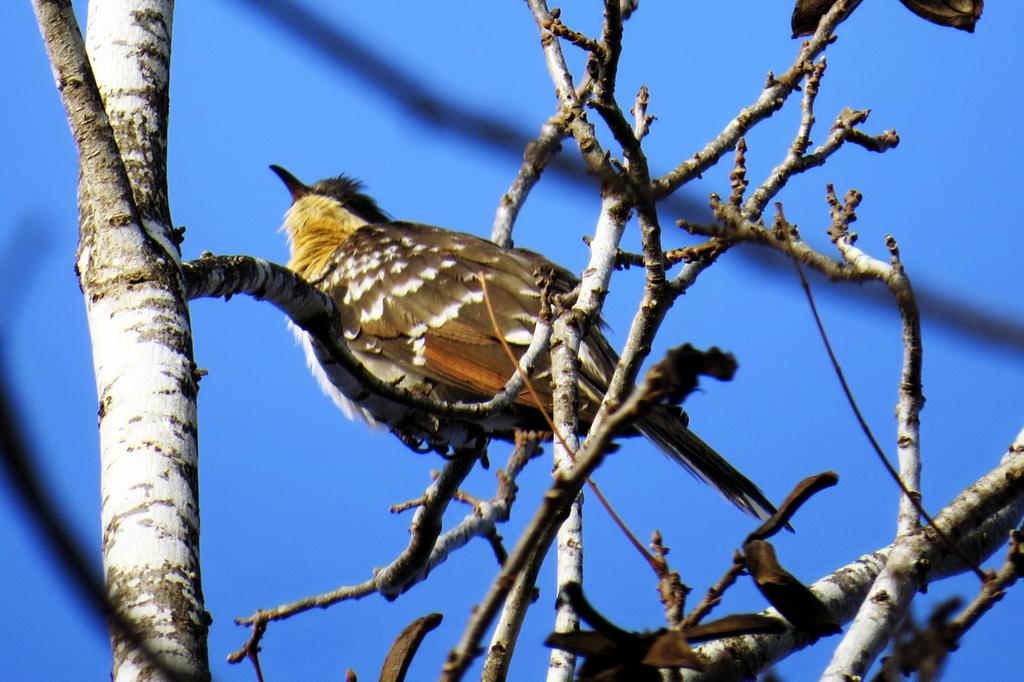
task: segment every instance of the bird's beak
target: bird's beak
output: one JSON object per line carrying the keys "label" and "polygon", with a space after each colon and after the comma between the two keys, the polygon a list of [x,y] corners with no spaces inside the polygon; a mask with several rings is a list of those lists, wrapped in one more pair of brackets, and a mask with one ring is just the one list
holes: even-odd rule
{"label": "bird's beak", "polygon": [[310,193],[310,188],[304,184],[288,171],[277,165],[272,164],[268,167],[283,181],[291,195],[294,202]]}

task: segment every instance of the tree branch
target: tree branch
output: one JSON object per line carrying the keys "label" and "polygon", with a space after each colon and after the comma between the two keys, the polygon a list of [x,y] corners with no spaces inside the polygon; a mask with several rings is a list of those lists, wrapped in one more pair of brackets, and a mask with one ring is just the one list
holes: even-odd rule
{"label": "tree branch", "polygon": [[[519,574],[524,570],[531,556],[546,551],[575,499],[591,474],[601,463],[611,448],[614,438],[630,427],[651,403],[661,398],[665,389],[663,374],[653,370],[621,406],[607,414],[601,428],[592,427],[586,439],[576,454],[576,462],[572,469],[554,481],[531,520],[527,525],[498,575],[492,582],[486,595],[473,611],[460,640],[451,652],[443,669],[441,679],[449,682],[461,679],[479,652],[479,642],[511,590]],[[693,375],[694,383],[690,390],[696,385],[696,375],[702,371],[687,368]]]}
{"label": "tree branch", "polygon": [[443,515],[459,487],[474,465],[479,453],[465,452],[450,461],[421,498],[409,529],[410,537],[404,550],[384,567],[374,571],[373,577],[361,583],[339,587],[329,592],[307,597],[268,609],[261,609],[250,615],[236,619],[236,624],[253,626],[250,639],[228,657],[229,662],[236,663],[246,659],[249,653],[258,649],[269,622],[286,619],[314,608],[326,608],[341,602],[361,598],[377,592],[391,601],[424,580],[432,570],[446,561],[449,555],[476,537],[488,537],[494,533],[497,524],[508,520],[517,491],[515,479],[538,448],[535,439],[522,439],[511,453],[505,471],[498,471],[498,488],[492,500],[478,504],[458,525],[441,535]]}
{"label": "tree branch", "polygon": [[746,107],[712,140],[691,158],[654,182],[654,194],[659,201],[716,164],[724,154],[735,147],[739,139],[755,125],[781,108],[808,72],[813,61],[823,52],[833,39],[832,32],[853,10],[857,3],[852,0],[838,0],[822,18],[813,36],[803,43],[792,66],[777,78],[770,73],[767,85],[754,103]]}
{"label": "tree branch", "polygon": [[[208,256],[184,265],[188,297],[192,299],[206,297],[229,297],[242,293],[271,302],[314,339],[316,352],[335,386],[373,414],[374,418],[407,435],[424,440],[439,448],[456,447],[469,443],[490,425],[490,418],[495,417],[513,403],[525,384],[522,372],[514,372],[502,390],[492,399],[479,403],[445,402],[418,396],[381,381],[367,371],[342,341],[341,321],[333,300],[286,268],[259,259],[242,256]],[[547,348],[551,327],[539,320],[527,351],[519,361],[527,376]]]}
{"label": "tree branch", "polygon": [[[936,517],[936,522],[949,537],[957,538],[958,547],[971,561],[982,562],[1004,544],[1009,532],[1019,524],[1024,512],[1024,429],[996,467],[958,495]],[[928,527],[921,527],[897,540],[894,544],[865,555],[815,582],[811,588],[838,622],[845,623],[851,619],[868,596],[878,576],[897,550],[918,569],[909,571],[917,588],[969,570]],[[688,682],[751,678],[792,653],[813,643],[813,639],[791,627],[781,635],[753,635],[721,640],[699,647],[708,665],[704,673],[685,672],[684,679]],[[773,608],[765,614],[777,615]]]}

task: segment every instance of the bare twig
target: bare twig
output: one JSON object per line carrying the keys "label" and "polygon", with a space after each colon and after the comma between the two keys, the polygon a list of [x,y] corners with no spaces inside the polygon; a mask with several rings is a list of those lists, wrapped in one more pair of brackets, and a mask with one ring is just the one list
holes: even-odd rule
{"label": "bare twig", "polygon": [[[919,515],[931,519],[920,503],[919,483],[920,461],[918,430],[920,410],[922,406],[920,317],[909,280],[899,261],[895,240],[891,237],[886,238],[892,259],[889,265],[873,259],[853,245],[857,235],[849,231],[849,223],[855,220],[855,209],[860,199],[858,194],[849,192],[845,203],[839,201],[830,186],[828,195],[833,219],[830,233],[844,261],[838,261],[819,253],[800,239],[798,234],[786,223],[779,205],[777,224],[770,230],[745,218],[734,206],[721,202],[716,195],[712,195],[712,207],[717,217],[726,223],[725,231],[709,230],[686,223],[680,223],[689,229],[703,233],[727,235],[730,239],[768,245],[789,255],[795,262],[810,265],[833,279],[856,281],[877,279],[890,289],[896,299],[903,325],[904,361],[900,384],[897,417],[899,433],[897,444],[900,462],[900,472],[894,469],[863,419],[849,390],[837,361],[826,343],[838,375],[857,418],[880,460],[903,491],[900,504],[900,530],[904,532],[913,528]],[[984,574],[976,567],[975,573],[984,581]],[[811,297],[812,313],[816,311]]]}
{"label": "bare twig", "polygon": [[668,546],[664,544],[660,531],[655,530],[652,534],[651,551],[658,565],[658,590],[663,606],[666,622],[669,628],[678,628],[682,626],[686,599],[691,589],[682,583],[679,573],[671,569],[667,557],[670,551]]}
{"label": "bare twig", "polygon": [[541,34],[541,43],[558,99],[565,113],[565,119],[581,154],[590,172],[596,175],[604,186],[615,182],[616,175],[597,138],[594,128],[587,119],[582,101],[579,97],[558,41],[549,28],[555,18],[548,9],[545,0],[528,0],[528,4]]}
{"label": "bare twig", "polygon": [[[420,496],[420,497],[391,505],[388,510],[392,513],[401,513],[421,506],[427,502],[426,496]],[[452,496],[452,500],[461,502],[472,507],[478,507],[482,502],[472,495],[460,489],[455,491]],[[430,473],[431,479],[436,481],[441,473],[433,469]]]}
{"label": "bare twig", "polygon": [[[813,67],[809,62],[802,65],[806,76],[801,103],[801,119],[795,136],[783,161],[770,172],[768,177],[752,194],[743,207],[743,218],[756,222],[760,219],[768,202],[777,195],[792,177],[814,167],[824,164],[827,159],[849,141],[876,152],[883,152],[899,144],[899,137],[891,130],[877,136],[870,136],[855,128],[866,120],[869,112],[844,109],[838,116],[826,141],[808,155],[807,150],[811,142],[810,136],[815,122],[814,106],[827,63],[823,55]],[[742,153],[746,150],[742,137],[737,146],[737,167],[731,176],[733,188],[729,201],[733,206],[739,206],[746,184]]]}
{"label": "bare twig", "polygon": [[[893,466],[878,441],[859,407],[832,346],[819,313],[808,283],[799,264],[794,262],[804,292],[810,306],[812,315],[829,358],[848,403],[860,427],[891,478],[896,482],[904,495],[910,498],[920,500],[920,494],[915,490],[910,489]],[[931,517],[925,509],[920,509],[919,513],[932,523]],[[955,550],[953,544],[949,542],[951,550]]]}
{"label": "bare twig", "polygon": [[[564,311],[554,320],[551,356],[552,394],[553,398],[552,415],[555,431],[559,435],[554,448],[554,475],[557,480],[574,466],[579,445],[578,434],[579,428],[579,353],[582,335],[573,332],[569,311]],[[583,496],[581,492],[573,500],[565,517],[559,525],[556,541],[556,585],[559,593],[566,584],[583,582]],[[546,682],[569,682],[573,679],[576,661],[576,654],[560,649],[551,649]],[[579,617],[569,602],[559,599],[557,603],[553,631],[558,632],[572,632],[579,629]]]}
{"label": "bare twig", "polygon": [[[890,235],[886,235],[886,245],[890,253],[890,261],[888,265],[871,258],[854,246],[856,235],[849,231],[849,223],[856,219],[854,212],[861,196],[854,191],[848,192],[845,202],[840,204],[830,184],[828,188],[828,200],[832,208],[833,224],[830,233],[843,258],[855,268],[872,273],[888,287],[894,296],[900,314],[904,350],[898,402],[896,412],[898,430],[897,449],[899,464],[899,478],[909,491],[901,497],[897,531],[906,532],[917,526],[918,515],[924,513],[920,495],[920,445],[919,414],[924,404],[921,373],[923,352],[920,324],[920,314],[910,281],[902,265],[896,240]],[[977,568],[976,573],[984,581],[985,575]]]}
{"label": "bare twig", "polygon": [[535,600],[537,595],[536,580],[543,561],[545,552],[538,552],[531,556],[517,577],[505,600],[489,646],[483,667],[481,682],[502,682],[506,680],[513,652],[528,608]]}
{"label": "bare twig", "polygon": [[[524,147],[523,160],[515,179],[500,201],[492,228],[491,241],[503,247],[512,247],[512,229],[519,212],[533,186],[539,181],[542,172],[556,157],[561,148],[561,142],[569,133],[569,127],[566,118],[566,110],[560,104],[558,110],[542,125],[540,134]],[[583,102],[589,97],[593,82],[589,74],[577,88],[576,97]]]}
{"label": "bare twig", "polygon": [[736,206],[740,205],[747,188],[749,181],[746,176],[747,172],[746,163],[745,164],[747,147],[745,138],[741,137],[737,142],[734,160],[733,168],[729,175],[730,183],[732,190],[729,199],[729,204]]}
{"label": "bare twig", "polygon": [[396,596],[424,579],[429,572],[445,561],[450,554],[476,537],[489,537],[494,531],[495,525],[508,519],[516,494],[515,478],[537,450],[536,438],[522,438],[516,445],[504,470],[498,473],[498,490],[491,500],[481,502],[455,527],[439,536],[441,518],[460,482],[471,469],[474,459],[470,454],[451,460],[425,494],[410,527],[410,539],[405,549],[388,565],[376,571],[373,577],[361,583],[341,587],[327,593],[312,596],[265,610],[258,610],[249,616],[236,619],[236,623],[254,626],[250,639],[229,661],[236,662],[244,659],[248,651],[258,646],[266,628],[256,629],[259,624],[287,618],[314,608],[324,608],[343,601],[362,598],[374,593]]}
{"label": "bare twig", "polygon": [[[575,392],[579,389],[575,368],[560,376],[554,369],[561,366],[556,352],[552,352],[552,363],[555,386],[554,393],[556,416],[552,417],[527,376],[523,377],[533,402],[551,429],[556,443],[555,470],[556,478],[574,465],[579,444],[575,434],[578,429],[576,396],[570,396],[567,415],[562,423],[556,423],[559,398],[565,400],[565,391]],[[558,586],[582,582],[582,497],[578,497],[558,532]],[[588,478],[587,483],[618,527],[653,568],[658,572],[659,564],[640,542],[615,510],[594,481]],[[517,365],[516,357],[506,340],[493,309],[485,277],[481,273],[478,278],[481,285],[488,314],[495,333],[513,366]],[[575,655],[563,650],[555,650],[552,654],[549,676],[560,677],[574,669]],[[567,632],[578,628],[578,620],[574,614],[565,611],[570,605],[559,603],[555,632]],[[491,645],[496,657],[490,665],[496,675],[505,666],[504,656],[511,654],[503,633],[501,640]],[[575,364],[579,349],[560,360],[564,364]],[[509,602],[517,605],[523,599],[520,593],[506,598],[506,610]],[[502,630],[511,634],[518,632],[518,625],[513,621]],[[528,584],[520,577],[517,581],[517,591],[525,590]],[[560,333],[568,337],[567,328],[562,325]],[[564,318],[560,317],[555,324],[557,329]],[[565,348],[565,343],[557,343],[556,348]],[[559,379],[563,393],[559,395]],[[531,565],[527,573],[537,568]],[[538,562],[542,555],[533,557]]]}
{"label": "bare twig", "polygon": [[511,185],[500,200],[492,229],[491,240],[500,246],[507,247],[512,246],[512,229],[520,210],[533,186],[539,181],[542,171],[561,148],[561,141],[568,133],[564,112],[561,108],[542,125],[540,134],[533,141],[526,145],[521,166]]}
{"label": "bare twig", "polygon": [[551,18],[543,27],[553,35],[566,40],[572,44],[584,50],[593,54],[596,58],[600,59],[604,58],[605,50],[604,45],[598,41],[589,37],[582,33],[571,29],[563,23],[560,17],[560,12],[557,8],[550,13]]}
{"label": "bare twig", "polygon": [[633,423],[641,412],[648,408],[661,389],[659,373],[651,373],[618,409],[608,412],[601,428],[593,428],[577,454],[576,464],[562,477],[555,480],[538,509],[521,535],[502,570],[492,583],[482,601],[474,610],[457,645],[450,653],[442,674],[442,680],[459,680],[478,653],[479,642],[519,575],[535,552],[545,552],[553,539],[558,527],[589,476],[603,460],[616,436]]}
{"label": "bare twig", "polygon": [[820,272],[833,281],[862,282],[878,278],[873,273],[851,267],[848,263],[822,254],[794,234],[780,235],[778,231],[771,230],[744,218],[741,211],[735,207],[723,202],[717,194],[711,194],[711,206],[715,216],[723,225],[701,225],[682,220],[676,222],[690,233],[736,242],[746,242],[770,247]]}
{"label": "bare twig", "polygon": [[472,468],[479,453],[464,453],[449,461],[440,475],[426,491],[423,502],[417,509],[410,526],[410,538],[405,549],[385,567],[376,571],[371,579],[357,585],[341,587],[330,592],[305,598],[270,609],[258,611],[249,616],[236,619],[239,624],[252,625],[257,623],[284,619],[313,608],[325,608],[341,601],[361,597],[374,592],[393,597],[404,591],[417,581],[437,545],[441,529],[441,518],[459,485]]}
{"label": "bare twig", "polygon": [[737,550],[733,557],[733,561],[729,568],[715,584],[709,588],[702,600],[686,617],[681,626],[685,630],[696,625],[712,611],[720,602],[725,591],[734,584],[744,571],[745,563],[743,555]]}
{"label": "bare twig", "polygon": [[[921,354],[919,316],[911,287],[899,261],[898,248],[890,237],[887,242],[892,257],[889,265],[870,258],[854,246],[856,236],[847,227],[855,218],[855,210],[860,198],[857,193],[848,193],[845,202],[840,202],[830,188],[829,194],[833,223],[830,233],[843,258],[841,262],[822,256],[802,242],[795,230],[786,224],[780,209],[776,226],[772,231],[753,223],[733,207],[712,197],[713,210],[728,226],[724,232],[696,230],[705,233],[726,235],[729,239],[754,241],[772,246],[790,255],[795,261],[809,264],[833,278],[851,280],[878,279],[888,286],[896,298],[903,324],[904,350],[904,366],[900,384],[900,402],[897,413],[900,433],[897,445],[900,450],[901,472],[896,478],[907,483],[907,494],[901,496],[900,513],[901,537],[919,534],[915,530],[918,513],[922,511],[918,491],[919,451],[917,433],[918,413],[923,403],[920,386],[920,368]],[[870,660],[892,631],[891,626],[901,617],[914,593],[916,582],[906,568],[917,560],[922,549],[920,542],[898,541],[896,554],[874,585],[872,592],[882,596],[864,600],[862,612],[839,648],[825,676],[840,676],[861,673],[865,660]],[[936,523],[931,531],[944,546],[950,543],[943,538],[957,537],[943,523]],[[984,580],[985,575],[975,564],[972,569]]]}
{"label": "bare twig", "polygon": [[597,101],[614,105],[615,91],[617,84],[618,66],[622,51],[623,19],[619,0],[604,0],[604,18],[600,43],[602,51],[594,54],[598,64],[595,88],[595,97]]}
{"label": "bare twig", "polygon": [[226,658],[228,663],[236,664],[244,660],[249,660],[253,668],[258,682],[264,682],[259,656],[261,649],[260,644],[268,626],[267,620],[258,620],[251,625],[250,636],[248,640],[237,650],[229,654]]}
{"label": "bare twig", "polygon": [[[1022,430],[998,466],[979,479],[948,504],[936,517],[936,524],[945,529],[972,561],[982,561],[1001,546],[1010,531],[1018,525],[1024,511],[1024,430]],[[913,590],[967,570],[962,561],[948,550],[929,527],[921,527],[899,538],[890,546],[865,555],[814,583],[811,588],[840,623],[849,622],[866,598],[883,567],[901,561]],[[751,677],[787,655],[812,643],[812,639],[793,628],[781,635],[754,635],[728,639],[704,645],[699,649],[707,658],[708,670],[700,675],[687,673],[683,677],[688,681]],[[895,591],[890,591],[885,598],[896,597]],[[897,625],[886,620],[886,625]]]}
{"label": "bare twig", "polygon": [[723,130],[700,151],[654,183],[654,192],[657,199],[662,199],[716,164],[723,155],[734,148],[740,138],[755,125],[781,108],[807,73],[807,65],[812,63],[826,48],[832,40],[832,32],[857,4],[853,0],[838,0],[820,22],[813,36],[803,43],[792,66],[780,76],[769,75],[768,83],[756,101],[742,110]]}
{"label": "bare twig", "polygon": [[989,580],[984,583],[979,593],[953,620],[950,624],[955,637],[958,640],[1005,596],[1006,590],[1017,582],[1024,573],[1024,531],[1017,529],[1010,532],[1010,540],[1006,558],[1000,570]]}
{"label": "bare twig", "polygon": [[656,119],[656,117],[647,113],[649,102],[649,91],[646,85],[640,87],[636,96],[634,105],[630,111],[634,117],[634,121],[633,134],[638,141],[642,141],[649,134],[651,126]]}
{"label": "bare twig", "polygon": [[[557,424],[554,417],[540,398],[528,376],[523,375],[523,380],[536,407],[551,430],[555,441],[561,449],[556,451],[555,476],[568,469],[575,463],[579,444],[575,434],[578,429],[574,424]],[[650,565],[657,571],[658,563],[653,556],[642,544],[611,504],[595,481],[588,477],[587,483],[615,524]],[[516,363],[515,355],[509,345],[500,327],[492,306],[485,278],[481,273],[478,277],[482,287],[486,308],[498,339],[512,363]],[[562,378],[571,390],[577,388],[578,380],[574,373]],[[575,422],[575,405],[570,420]],[[572,434],[572,438],[566,438],[565,434]],[[578,356],[578,350],[573,356]]]}
{"label": "bare twig", "polygon": [[[876,136],[870,136],[858,130],[855,126],[867,120],[869,112],[865,110],[859,111],[844,109],[838,116],[826,141],[809,154],[796,153],[798,149],[808,141],[803,138],[805,124],[809,135],[810,127],[807,119],[802,120],[801,129],[790,148],[790,152],[780,165],[773,169],[766,180],[754,193],[743,208],[745,217],[755,220],[761,215],[767,202],[778,194],[790,178],[807,170],[821,165],[848,141],[861,140],[869,140],[873,151],[884,152],[898,145],[900,139],[893,129]],[[805,106],[809,106],[808,98],[804,97]]]}

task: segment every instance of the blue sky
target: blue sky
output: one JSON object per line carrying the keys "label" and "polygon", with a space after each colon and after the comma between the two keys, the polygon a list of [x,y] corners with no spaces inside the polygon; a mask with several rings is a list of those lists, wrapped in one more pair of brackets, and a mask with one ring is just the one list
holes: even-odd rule
{"label": "blue sky", "polygon": [[[173,220],[187,227],[184,255],[244,253],[283,263],[287,248],[278,228],[289,197],[266,165],[277,162],[308,181],[343,172],[359,176],[391,215],[486,235],[519,160],[415,120],[367,84],[252,13],[243,2],[179,3],[174,22],[169,178]],[[206,605],[214,617],[209,650],[216,680],[252,680],[251,669],[222,662],[247,636],[231,619],[291,599],[364,580],[404,546],[408,517],[388,514],[388,505],[418,496],[439,460],[412,454],[393,438],[347,421],[320,393],[277,310],[248,300],[198,300],[192,307],[197,363],[209,371],[200,390],[202,553]],[[825,183],[863,191],[858,245],[884,258],[883,234],[895,234],[914,285],[1019,322],[1024,312],[1018,205],[1022,142],[1018,132],[1021,5],[991,2],[975,36],[926,24],[893,0],[873,0],[841,28],[818,101],[817,141],[843,106],[872,109],[868,132],[897,128],[901,146],[882,156],[851,147],[791,184],[780,198],[807,240],[827,250]],[[842,483],[814,500],[778,549],[789,570],[809,581],[891,540],[898,498],[849,413],[790,269],[767,270],[735,251],[711,268],[671,312],[655,354],[679,342],[720,346],[736,354],[741,368],[731,384],[708,383],[687,405],[694,428],[778,500],[807,474],[833,468]],[[0,247],[5,254],[1,349],[40,458],[40,471],[84,545],[99,548],[96,405],[84,308],[73,270],[77,218],[75,152],[28,3],[1,3],[0,24],[10,27],[0,45],[7,105],[0,108],[6,161],[0,168]],[[761,90],[767,70],[784,71],[799,48],[789,37],[787,3],[644,3],[628,25],[618,91],[627,107],[640,84],[649,85],[656,122],[646,145],[654,172],[663,172],[698,149]],[[311,2],[336,24],[446,96],[535,132],[555,105],[531,16],[523,3],[335,3]],[[1024,354],[951,331],[937,312],[924,318],[926,408],[922,415],[925,502],[934,511],[993,465],[1022,425]],[[391,638],[408,622],[429,611],[444,610],[446,622],[428,638],[411,678],[431,679],[496,569],[488,546],[478,542],[393,604],[375,596],[271,626],[261,659],[268,679],[339,679],[347,666],[373,679]],[[106,679],[109,663],[104,628],[80,605],[7,491],[0,496],[0,592],[7,614],[0,642],[10,679]],[[661,529],[677,571],[699,593],[724,570],[751,522],[641,442],[629,442],[595,477],[641,537]],[[891,452],[900,355],[898,322],[893,309],[865,306],[850,288],[815,282],[828,328],[866,417]],[[661,617],[652,577],[600,510],[591,508],[586,522],[586,578],[599,608],[627,628],[657,628]],[[598,208],[595,194],[548,174],[536,188],[517,225],[516,244],[545,252],[578,272],[587,259],[580,237],[592,231]],[[963,640],[948,679],[1001,679],[1006,652],[1019,645],[1019,589]],[[748,137],[750,178],[756,183],[784,154],[799,114],[796,101]],[[535,679],[548,653],[539,644],[549,625],[553,577],[547,569],[513,668],[513,679]],[[643,284],[636,270],[617,274],[607,314],[619,343]],[[549,465],[537,461],[524,476],[514,518],[501,533],[511,542],[544,489]],[[820,673],[836,640],[828,640],[780,665],[784,678],[808,679]],[[573,28],[594,31],[600,18],[592,3],[567,2],[562,17]],[[932,587],[916,613],[949,595],[973,596],[977,583],[967,577]],[[698,203],[710,192],[728,193],[727,167],[685,190]],[[723,609],[759,609],[762,602],[746,584],[729,596]],[[677,214],[661,214],[668,246],[695,243],[673,227]],[[491,496],[494,474],[481,472],[466,484],[475,495]],[[491,461],[502,463],[508,449],[495,444]]]}

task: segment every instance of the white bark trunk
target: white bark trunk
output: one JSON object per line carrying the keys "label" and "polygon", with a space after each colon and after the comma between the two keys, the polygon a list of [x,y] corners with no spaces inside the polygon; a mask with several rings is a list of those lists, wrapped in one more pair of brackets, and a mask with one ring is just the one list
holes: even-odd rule
{"label": "white bark trunk", "polygon": [[[88,52],[135,203],[127,212],[107,213],[112,188],[91,175],[84,153],[80,188],[81,234],[78,264],[88,315],[100,408],[102,550],[108,591],[114,604],[138,626],[147,645],[184,679],[209,679],[206,643],[208,616],[203,607],[200,578],[196,400],[197,387],[188,314],[166,198],[166,142],[172,2],[156,0],[94,0],[89,4]],[[113,680],[157,679],[159,672],[118,632],[112,632]]]}

